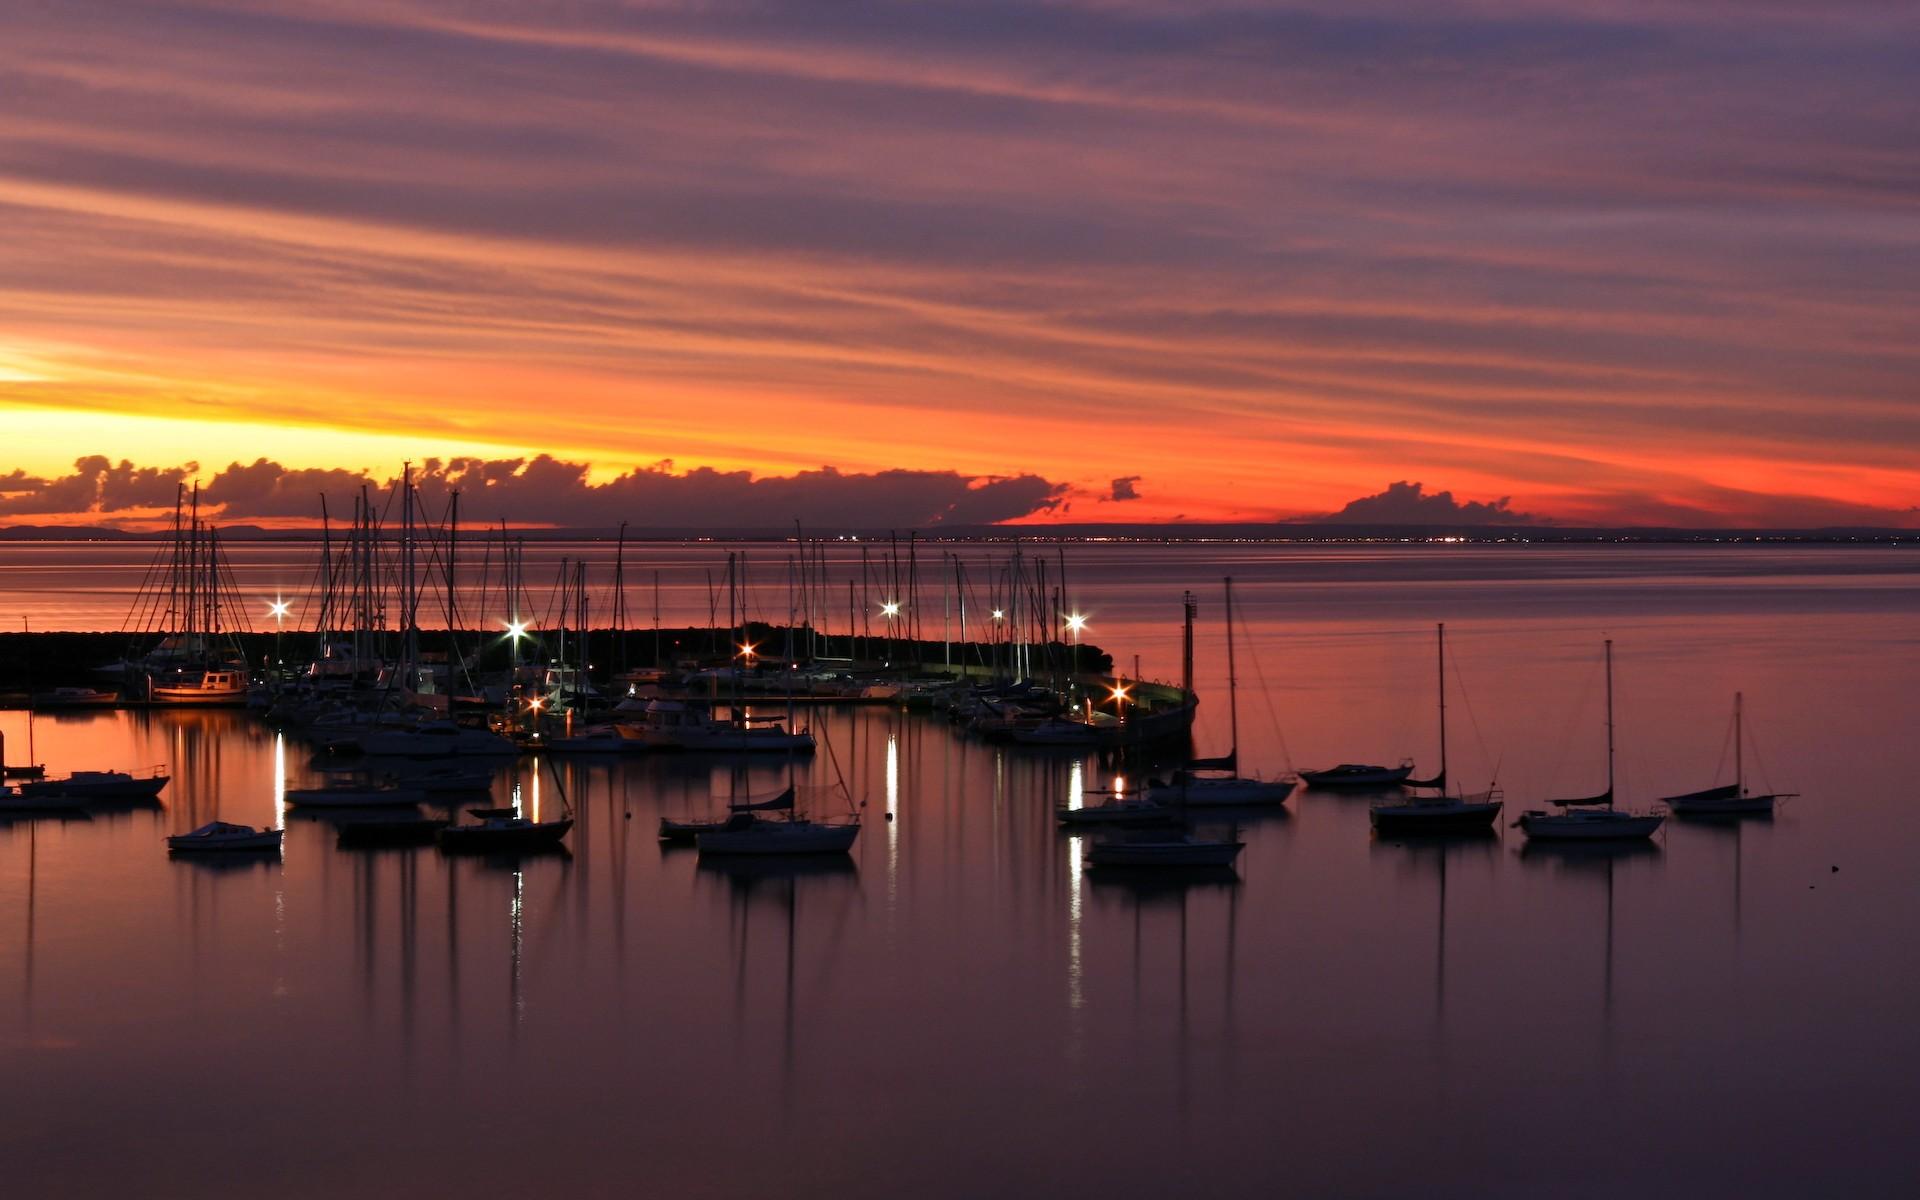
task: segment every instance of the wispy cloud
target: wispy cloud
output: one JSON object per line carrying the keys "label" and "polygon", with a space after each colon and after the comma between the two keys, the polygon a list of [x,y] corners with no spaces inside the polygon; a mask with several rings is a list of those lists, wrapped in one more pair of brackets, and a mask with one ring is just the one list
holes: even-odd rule
{"label": "wispy cloud", "polygon": [[[205,424],[208,457],[268,456],[299,469],[303,427],[547,448],[629,470],[660,459],[786,477],[826,461],[851,474],[952,470],[967,478],[1033,475],[1097,496],[1133,464],[1156,464],[1139,516],[1256,517],[1335,509],[1390,469],[1544,512],[1806,496],[1808,521],[1834,505],[1905,509],[1920,493],[1913,377],[1920,360],[1920,97],[1904,81],[1920,48],[1920,14],[1868,2],[1665,5],[1636,0],[1293,3],[581,4],[525,10],[472,0],[78,1],[0,11],[0,221],[0,328],[23,343],[67,348],[0,375],[0,398],[45,406],[168,415]],[[284,441],[261,447],[221,428],[266,419],[288,427]],[[42,475],[99,444],[33,447]]]}

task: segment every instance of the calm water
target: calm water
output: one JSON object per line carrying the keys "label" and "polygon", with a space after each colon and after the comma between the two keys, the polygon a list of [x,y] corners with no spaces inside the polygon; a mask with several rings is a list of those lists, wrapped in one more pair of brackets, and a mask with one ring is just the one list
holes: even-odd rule
{"label": "calm water", "polygon": [[[1160,1195],[1910,1194],[1920,1181],[1909,1129],[1919,1110],[1919,813],[1912,797],[1914,685],[1920,678],[1920,557],[1909,550],[1674,548],[1341,549],[1111,546],[1070,551],[1070,582],[1099,642],[1162,676],[1177,671],[1179,590],[1202,591],[1200,749],[1227,741],[1218,577],[1242,581],[1242,756],[1260,770],[1434,755],[1432,622],[1449,623],[1454,767],[1474,787],[1496,772],[1513,809],[1545,792],[1598,791],[1602,777],[1600,641],[1615,639],[1622,790],[1634,802],[1715,782],[1733,691],[1745,690],[1762,781],[1806,793],[1766,824],[1670,827],[1653,848],[1623,857],[1526,853],[1518,835],[1446,847],[1374,841],[1364,799],[1305,793],[1282,818],[1250,822],[1237,881],[1109,882],[1080,872],[1078,843],[1054,830],[1050,808],[1108,773],[1100,761],[971,743],[930,718],[863,709],[816,717],[870,808],[857,852],[839,869],[720,871],[654,843],[656,817],[705,808],[705,796],[774,786],[777,766],[741,775],[693,757],[560,768],[579,821],[568,858],[447,861],[435,851],[340,851],[325,824],[292,818],[281,865],[219,868],[167,861],[160,837],[212,818],[274,822],[276,787],[313,781],[306,749],[239,714],[106,714],[35,722],[36,755],[56,768],[172,764],[165,808],[0,826],[0,1159],[19,1195],[196,1196],[240,1187],[276,1195]],[[42,566],[7,557],[0,601],[59,609]],[[528,759],[497,782],[550,812],[561,800],[553,776]],[[710,548],[682,548],[682,586],[703,621]],[[27,734],[18,712],[0,715],[14,759]],[[99,596],[132,584],[91,561]]]}

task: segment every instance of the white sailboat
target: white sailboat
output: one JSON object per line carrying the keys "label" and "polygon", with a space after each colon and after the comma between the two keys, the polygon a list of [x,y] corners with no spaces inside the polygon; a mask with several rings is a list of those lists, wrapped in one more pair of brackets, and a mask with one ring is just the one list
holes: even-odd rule
{"label": "white sailboat", "polygon": [[1756,794],[1749,792],[1745,784],[1743,753],[1743,696],[1736,692],[1733,710],[1735,779],[1733,783],[1662,799],[1678,817],[1772,816],[1777,800],[1794,796],[1798,793],[1778,793]]}
{"label": "white sailboat", "polygon": [[1384,834],[1425,834],[1476,833],[1488,829],[1502,809],[1503,803],[1495,789],[1473,794],[1447,792],[1447,746],[1444,623],[1436,626],[1438,651],[1440,768],[1435,780],[1425,782],[1440,789],[1436,795],[1413,797],[1399,802],[1376,805],[1370,809],[1370,820],[1377,833]]}
{"label": "white sailboat", "polygon": [[1615,749],[1611,660],[1612,641],[1605,641],[1606,686],[1607,790],[1598,796],[1550,801],[1562,811],[1527,810],[1516,823],[1529,838],[1544,841],[1590,841],[1644,839],[1652,836],[1664,823],[1664,813],[1633,813],[1615,808]]}
{"label": "white sailboat", "polygon": [[1148,801],[1191,808],[1284,804],[1300,782],[1293,778],[1267,779],[1238,773],[1237,663],[1235,651],[1232,577],[1223,580],[1229,674],[1230,750],[1218,759],[1192,761],[1167,784],[1149,786]]}

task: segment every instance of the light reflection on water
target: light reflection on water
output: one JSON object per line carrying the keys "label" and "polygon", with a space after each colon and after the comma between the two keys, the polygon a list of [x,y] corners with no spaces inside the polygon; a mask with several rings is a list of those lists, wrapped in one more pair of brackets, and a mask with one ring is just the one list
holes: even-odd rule
{"label": "light reflection on water", "polygon": [[[1484,841],[1397,844],[1369,836],[1366,798],[1307,793],[1284,819],[1237,816],[1247,847],[1237,874],[1145,879],[1082,872],[1081,839],[1057,833],[1052,807],[1145,767],[956,739],[937,718],[869,708],[817,714],[859,798],[878,790],[892,821],[872,822],[845,863],[726,866],[656,847],[653,823],[784,784],[785,760],[733,769],[695,756],[555,762],[577,819],[568,854],[504,859],[340,850],[327,823],[293,815],[283,861],[222,866],[168,861],[161,838],[213,819],[276,823],[288,788],[318,781],[306,746],[237,713],[111,713],[36,720],[36,750],[57,770],[169,762],[177,775],[162,806],[0,826],[0,974],[14,980],[0,1034],[0,1155],[25,1194],[202,1195],[246,1186],[281,1196],[653,1192],[956,1196],[1055,1189],[1072,1194],[1566,1193],[1578,1177],[1598,1191],[1882,1192],[1911,1178],[1904,1127],[1920,1098],[1911,1070],[1920,997],[1909,738],[1920,623],[1910,610],[1802,600],[1770,611],[1708,559],[1680,575],[1609,581],[1562,563],[1566,586],[1659,597],[1604,617],[1618,648],[1623,773],[1637,801],[1711,782],[1732,690],[1745,689],[1770,774],[1808,794],[1767,823],[1672,824],[1651,850],[1542,854],[1505,829]],[[1411,573],[1347,618],[1278,619],[1306,602],[1279,585],[1238,587],[1261,618],[1253,647],[1271,687],[1242,695],[1242,758],[1263,768],[1432,753],[1431,620],[1446,619],[1465,692],[1454,762],[1474,779],[1498,771],[1513,800],[1576,788],[1602,766],[1594,701],[1578,702],[1597,660],[1601,623],[1535,588]],[[1202,628],[1203,747],[1224,744],[1221,640]],[[1622,1152],[1570,1165],[1561,1134],[1589,1123],[1632,1133]],[[530,758],[500,771],[493,798],[554,807]],[[1134,627],[1150,663],[1178,644],[1174,613]],[[797,768],[803,796],[833,779],[826,753]],[[8,712],[0,728],[23,745],[25,713]],[[208,1156],[209,1141],[262,1152]]]}

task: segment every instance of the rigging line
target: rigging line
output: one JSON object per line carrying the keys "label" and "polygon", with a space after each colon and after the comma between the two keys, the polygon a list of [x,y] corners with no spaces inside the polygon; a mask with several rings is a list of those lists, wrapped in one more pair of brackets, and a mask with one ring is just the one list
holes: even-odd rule
{"label": "rigging line", "polygon": [[1458,664],[1458,655],[1448,657],[1448,663],[1462,707],[1466,710],[1469,725],[1482,760],[1493,765],[1493,779],[1498,780],[1499,760],[1492,754],[1484,737]]}
{"label": "rigging line", "polygon": [[1255,677],[1259,685],[1263,703],[1278,745],[1280,749],[1285,770],[1289,773],[1295,772],[1290,750],[1279,720],[1277,708],[1273,702],[1271,690],[1266,680],[1251,632],[1242,613],[1236,610],[1232,618],[1240,629],[1243,644],[1247,647],[1247,656],[1253,665]]}
{"label": "rigging line", "polygon": [[[1579,695],[1569,711],[1550,760],[1545,779],[1551,783],[1560,779],[1567,759],[1576,725],[1585,714],[1586,707],[1593,690],[1594,680],[1593,675],[1590,671],[1585,676]],[[1549,791],[1555,794],[1564,794],[1550,787]]]}
{"label": "rigging line", "polygon": [[1730,715],[1725,728],[1713,774],[1707,779],[1710,785],[1721,779],[1730,758],[1734,731],[1735,718]]}

